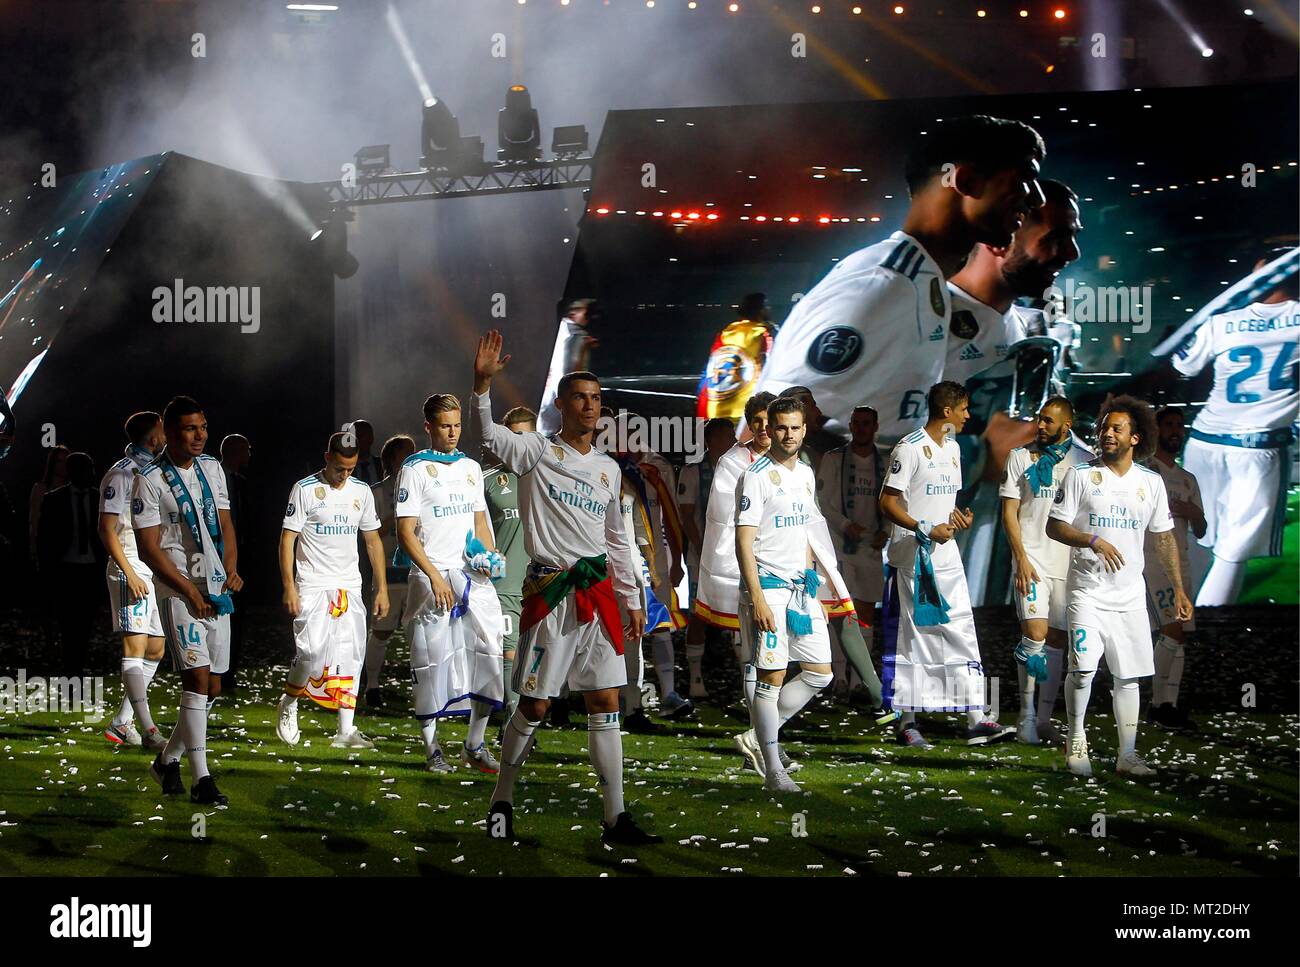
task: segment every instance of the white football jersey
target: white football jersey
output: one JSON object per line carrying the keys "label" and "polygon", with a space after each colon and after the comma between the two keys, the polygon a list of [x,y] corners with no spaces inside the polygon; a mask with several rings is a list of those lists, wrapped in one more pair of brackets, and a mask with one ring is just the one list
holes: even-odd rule
{"label": "white football jersey", "polygon": [[[111,467],[102,479],[100,486],[100,514],[117,514],[115,531],[127,559],[139,576],[149,579],[153,572],[140,560],[133,527],[131,510],[133,493],[134,479],[138,471],[152,462],[152,454],[142,450],[133,453],[137,448],[128,447],[126,456]],[[114,579],[121,577],[121,571],[110,555],[107,562],[107,576]]]}
{"label": "white football jersey", "polygon": [[873,406],[880,415],[879,440],[887,446],[925,422],[927,390],[943,376],[950,309],[949,295],[940,269],[917,240],[900,231],[843,259],[794,306],[777,334],[755,390],[777,393],[795,384],[810,388],[825,416],[846,429],[852,409],[861,403]]}
{"label": "white football jersey", "polygon": [[837,541],[841,540],[844,527],[851,523],[857,524],[865,529],[867,535],[862,543],[869,543],[872,535],[881,528],[882,521],[877,508],[881,482],[877,472],[877,458],[873,452],[864,457],[855,454],[850,446],[825,453],[816,475],[819,504]]}
{"label": "white football jersey", "polygon": [[525,551],[532,562],[568,570],[580,559],[605,554],[615,590],[627,608],[641,610],[641,600],[629,537],[624,530],[620,504],[621,470],[612,458],[593,447],[583,455],[556,436],[548,437],[538,432],[515,433],[492,421],[490,395],[471,396],[486,448],[519,478],[519,501]]}
{"label": "white football jersey", "polygon": [[350,476],[339,488],[330,486],[319,472],[296,483],[290,490],[283,528],[300,534],[295,545],[296,583],[300,592],[341,589],[360,592],[362,583],[359,568],[358,531],[376,531],[380,527],[370,487]]}
{"label": "white football jersey", "polygon": [[707,521],[722,525],[729,529],[734,527],[737,486],[740,477],[752,463],[762,458],[762,454],[757,453],[744,444],[735,444],[720,457],[715,468],[708,504]]}
{"label": "white football jersey", "polygon": [[[158,525],[160,548],[180,572],[188,577],[199,591],[207,595],[208,589],[202,571],[203,552],[180,513],[177,497],[166,484],[159,463],[152,463],[135,475],[133,483],[132,524],[136,530]],[[204,526],[201,509],[202,493],[198,478],[198,467],[202,468],[218,510],[230,510],[230,504],[226,477],[220,461],[212,456],[203,453],[186,468],[175,468],[191,498],[200,527]],[[154,582],[159,597],[180,597],[179,593],[163,580]]]}
{"label": "white football jersey", "polygon": [[[902,494],[905,509],[916,521],[926,521],[931,526],[948,523],[962,485],[959,444],[949,436],[941,446],[923,428],[906,435],[892,450],[882,487],[896,489]],[[910,572],[914,570],[917,542],[913,532],[892,523],[887,559],[891,566]],[[962,562],[956,539],[931,546],[931,563],[935,570],[962,567]]]}
{"label": "white football jersey", "polygon": [[1213,362],[1214,381],[1208,398],[1193,422],[1193,429],[1212,434],[1249,434],[1285,427],[1297,420],[1297,349],[1300,342],[1300,302],[1288,301],[1275,304],[1253,304],[1244,308],[1211,316],[1174,355],[1171,363],[1182,373],[1191,377]]}
{"label": "white football jersey", "polygon": [[1013,449],[1008,457],[1004,478],[999,490],[1000,497],[1018,499],[1020,503],[1018,511],[1022,545],[1042,578],[1067,578],[1069,563],[1069,547],[1045,536],[1046,523],[1057,493],[1069,468],[1088,462],[1093,458],[1077,447],[1072,447],[1053,469],[1052,486],[1033,490],[1025,472],[1035,460],[1033,451],[1026,447]]}
{"label": "white football jersey", "polygon": [[398,475],[395,516],[397,520],[407,517],[418,518],[416,534],[431,564],[440,571],[463,567],[467,536],[475,530],[475,512],[486,512],[481,466],[474,459],[463,456],[454,462],[446,463],[423,459],[417,454],[405,461]]}
{"label": "white football jersey", "polygon": [[1117,475],[1100,459],[1069,469],[1058,492],[1049,517],[1065,522],[1086,533],[1099,535],[1117,549],[1125,562],[1117,572],[1107,572],[1103,558],[1090,548],[1071,548],[1067,587],[1072,604],[1082,599],[1096,609],[1110,611],[1145,610],[1146,586],[1143,580],[1145,534],[1169,531],[1173,526],[1164,485],[1160,475],[1135,462],[1124,476]]}
{"label": "white football jersey", "polygon": [[[1154,456],[1144,465],[1159,474],[1163,481],[1168,499],[1188,502],[1203,510],[1203,505],[1198,483],[1194,475],[1176,464],[1170,467]],[[1174,516],[1174,535],[1178,546],[1182,573],[1186,581],[1189,573],[1188,549],[1190,522],[1185,518]],[[1159,566],[1154,557],[1154,543],[1148,534],[1145,549],[1152,566]]]}
{"label": "white football jersey", "polygon": [[1043,329],[1042,312],[1013,304],[1006,314],[999,313],[949,281],[948,286],[951,302],[951,316],[943,378],[965,384],[968,379],[1006,359],[1009,349],[1018,342]]}
{"label": "white football jersey", "polygon": [[800,576],[809,565],[809,526],[822,520],[815,498],[815,479],[810,466],[797,460],[792,468],[787,468],[765,456],[752,463],[736,483],[735,526],[756,526],[757,532],[753,547],[755,559],[761,568],[778,577],[790,579]]}

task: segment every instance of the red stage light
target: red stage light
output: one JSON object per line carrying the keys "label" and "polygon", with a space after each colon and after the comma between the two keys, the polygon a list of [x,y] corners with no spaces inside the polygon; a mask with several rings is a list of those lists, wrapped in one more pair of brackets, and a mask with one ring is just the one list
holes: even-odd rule
{"label": "red stage light", "polygon": [[603,215],[608,213],[609,209],[605,207],[601,207],[596,209],[596,213]]}
{"label": "red stage light", "polygon": [[799,216],[792,215],[788,217],[787,221],[790,223],[797,223],[801,220]]}
{"label": "red stage light", "polygon": [[705,217],[709,220],[716,220],[720,217],[717,213],[711,212]]}
{"label": "red stage light", "polygon": [[828,216],[823,215],[818,218],[818,222],[821,224],[828,224],[832,219]]}
{"label": "red stage light", "polygon": [[678,219],[682,218],[683,213],[680,211],[674,211],[670,213],[670,217],[675,218],[673,219]]}
{"label": "red stage light", "polygon": [[763,222],[767,220],[767,217],[763,215],[759,215],[754,218],[755,221]]}
{"label": "red stage light", "polygon": [[700,218],[700,214],[697,212],[690,212],[687,217],[693,220],[697,220]]}

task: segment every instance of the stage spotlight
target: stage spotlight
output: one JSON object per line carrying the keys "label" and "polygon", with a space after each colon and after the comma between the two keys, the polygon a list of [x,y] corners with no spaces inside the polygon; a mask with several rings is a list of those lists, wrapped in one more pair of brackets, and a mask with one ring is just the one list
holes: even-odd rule
{"label": "stage spotlight", "polygon": [[532,106],[528,89],[522,85],[513,85],[507,90],[506,105],[498,114],[498,162],[532,162],[540,159],[541,154],[538,112]]}
{"label": "stage spotlight", "polygon": [[358,150],[355,156],[356,168],[358,173],[369,175],[378,174],[390,168],[390,144],[364,146]]}
{"label": "stage spotlight", "polygon": [[426,168],[445,168],[454,162],[454,157],[460,146],[460,132],[458,120],[451,112],[447,104],[434,96],[424,101],[421,135],[421,163]]}
{"label": "stage spotlight", "polygon": [[557,158],[572,157],[586,153],[589,147],[589,136],[585,125],[558,126],[554,130],[551,151]]}
{"label": "stage spotlight", "polygon": [[346,220],[341,216],[335,216],[330,219],[310,237],[311,244],[317,247],[321,257],[337,278],[344,279],[349,278],[359,270],[358,260],[348,250]]}
{"label": "stage spotlight", "polygon": [[1058,20],[1062,20],[1066,18],[1067,14],[1066,10],[1062,8],[1056,8],[1053,12],[1053,17]]}
{"label": "stage spotlight", "polygon": [[893,13],[896,15],[902,15],[905,11],[904,6],[900,4],[893,6]]}

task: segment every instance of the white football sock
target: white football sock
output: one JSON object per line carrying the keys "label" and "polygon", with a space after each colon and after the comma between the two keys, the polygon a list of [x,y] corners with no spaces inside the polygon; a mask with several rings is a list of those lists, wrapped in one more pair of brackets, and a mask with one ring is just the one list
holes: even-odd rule
{"label": "white football sock", "polygon": [[1194,602],[1197,607],[1229,605],[1236,603],[1245,582],[1247,562],[1229,561],[1215,556]]}
{"label": "white football sock", "polygon": [[1139,683],[1137,679],[1114,678],[1112,687],[1113,709],[1118,735],[1118,752],[1121,757],[1135,752],[1138,720],[1140,707],[1140,698]]}
{"label": "white football sock", "polygon": [[1066,703],[1069,737],[1072,739],[1085,737],[1084,721],[1093,683],[1095,672],[1071,670],[1066,676]]}
{"label": "white football sock", "polygon": [[291,685],[299,690],[305,687],[310,677],[310,669],[305,661],[296,660],[291,663],[286,680],[286,693]]}
{"label": "white football sock", "polygon": [[1048,668],[1048,678],[1038,685],[1037,721],[1041,725],[1049,724],[1060,689],[1064,664],[1064,649],[1047,645],[1045,649]]}
{"label": "white football sock", "polygon": [[972,729],[984,722],[987,717],[985,707],[972,708],[967,710],[968,728]]}
{"label": "white football sock", "polygon": [[901,732],[907,728],[915,725],[916,719],[916,714],[914,710],[907,710],[905,711],[900,711],[900,717],[897,721],[896,731]]}
{"label": "white football sock", "polygon": [[131,697],[132,691],[129,680],[130,676],[139,668],[142,659],[138,658],[124,657],[121,662],[121,676],[123,684],[123,695],[121,703],[111,722],[112,726],[124,726],[133,721],[133,707]]}
{"label": "white football sock", "polygon": [[780,719],[780,693],[783,689],[772,683],[758,681],[755,686],[754,695],[749,707],[752,727],[763,755],[766,768],[769,773],[782,771],[778,751]]}
{"label": "white football sock", "polygon": [[705,642],[692,642],[688,640],[685,647],[686,657],[689,671],[690,687],[694,689],[703,687],[702,670],[702,662],[705,649]]}
{"label": "white football sock", "polygon": [[[1014,661],[1017,670],[1020,698],[1020,710],[1019,717],[1021,721],[1035,717],[1034,695],[1037,681],[1028,671],[1026,663],[1019,660]],[[1035,640],[1024,634],[1016,648],[1020,656],[1027,657],[1042,654],[1046,641]]]}
{"label": "white football sock", "polygon": [[183,736],[192,779],[196,781],[209,774],[206,755],[207,698],[199,693],[184,691],[181,698],[177,729]]}
{"label": "white football sock", "polygon": [[1184,644],[1170,637],[1162,634],[1157,637],[1154,653],[1155,674],[1152,681],[1152,706],[1158,706],[1164,703],[1176,705],[1180,686],[1185,655]]}
{"label": "white football sock", "polygon": [[354,724],[355,708],[347,708],[341,706],[338,710],[338,736],[344,736],[348,735],[353,731]]}
{"label": "white football sock", "polygon": [[652,652],[655,671],[660,684],[662,697],[675,691],[675,663],[672,639],[668,632],[658,632],[649,636],[652,648]]}
{"label": "white football sock", "polygon": [[492,707],[490,703],[478,701],[471,701],[467,736],[465,740],[465,747],[472,751],[483,745],[487,726],[491,713]]}
{"label": "white football sock", "polygon": [[787,678],[779,692],[778,701],[779,723],[783,726],[802,710],[811,699],[832,682],[832,675],[802,671],[792,678]]}
{"label": "white football sock", "polygon": [[425,747],[426,759],[431,756],[438,746],[436,736],[437,718],[429,717],[431,718],[420,720],[420,725],[421,737]]}
{"label": "white football sock", "polygon": [[381,638],[372,632],[368,637],[367,642],[365,660],[365,670],[368,690],[382,687],[382,674],[388,641],[388,638]]}
{"label": "white football sock", "polygon": [[607,713],[588,713],[588,729],[589,755],[596,773],[603,800],[605,822],[612,826],[624,810],[623,787],[623,764],[621,734],[619,726],[619,716],[617,712]]}
{"label": "white football sock", "polygon": [[131,708],[140,723],[140,731],[145,734],[155,727],[147,701],[147,688],[148,682],[144,667],[144,659],[123,659],[123,671],[124,685]]}
{"label": "white football sock", "polygon": [[523,765],[532,746],[532,740],[535,729],[540,725],[540,721],[529,721],[521,709],[517,709],[507,723],[502,744],[500,767],[492,798],[493,802],[500,801],[513,802],[514,787],[517,776]]}
{"label": "white football sock", "polygon": [[743,667],[743,679],[742,683],[744,700],[747,707],[752,709],[755,697],[755,689],[757,682],[757,673],[756,666],[746,663]]}

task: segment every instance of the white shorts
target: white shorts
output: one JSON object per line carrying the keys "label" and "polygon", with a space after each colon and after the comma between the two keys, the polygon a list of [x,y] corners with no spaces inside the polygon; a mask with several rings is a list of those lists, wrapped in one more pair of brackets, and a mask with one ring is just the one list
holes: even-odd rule
{"label": "white shorts", "polygon": [[985,707],[985,674],[981,663],[965,573],[960,567],[936,572],[937,587],[948,604],[949,621],[940,625],[918,627],[913,620],[913,574],[889,566],[886,575],[883,621],[882,690],[885,707],[908,711],[965,711]]}
{"label": "white shorts", "polygon": [[1050,628],[1067,630],[1067,595],[1065,578],[1047,576],[1045,570],[1036,562],[1031,559],[1031,563],[1040,580],[1031,584],[1029,591],[1024,596],[1016,593],[1013,581],[1012,592],[1015,601],[1017,618],[1021,621],[1046,619]]}
{"label": "white shorts", "polygon": [[1116,678],[1133,679],[1154,675],[1153,644],[1148,618],[1145,612],[1138,610],[1121,612],[1096,609],[1086,602],[1075,602],[1068,607],[1070,671],[1095,672],[1104,654],[1110,674]]}
{"label": "white shorts", "polygon": [[409,591],[408,582],[404,581],[399,583],[389,583],[387,587],[388,592],[389,608],[388,614],[383,619],[373,619],[372,624],[372,631],[393,632],[404,625],[407,612],[407,604]]}
{"label": "white shorts", "polygon": [[310,589],[299,592],[300,612],[293,622],[295,649],[294,666],[305,665],[308,670],[308,679],[302,693],[326,708],[354,707],[360,666],[363,660],[366,637],[366,615],[363,595],[360,588],[348,589]]}
{"label": "white shorts", "polygon": [[741,587],[738,592],[741,643],[753,665],[761,671],[784,670],[792,662],[829,665],[832,661],[828,625],[824,610],[814,601],[810,601],[809,617],[812,623],[812,632],[807,635],[794,635],[789,632],[786,619],[786,610],[795,595],[793,590],[785,588],[762,589],[763,594],[775,620],[777,631],[764,633],[754,627],[752,605],[748,589]]}
{"label": "white shorts", "polygon": [[502,661],[502,613],[495,589],[487,576],[457,568],[444,573],[459,606],[468,606],[464,614],[453,618],[451,611],[437,609],[428,577],[418,569],[413,569],[408,580],[406,636],[410,645],[416,717],[422,719],[469,714],[471,701],[485,702],[497,707],[503,704]]}
{"label": "white shorts", "polygon": [[[549,699],[558,695],[566,684],[570,692],[584,692],[623,687],[627,682],[627,671],[624,656],[616,652],[598,616],[586,624],[578,621],[574,595],[569,594],[540,622],[521,634],[514,665],[512,686],[520,695],[532,698]],[[638,642],[625,642],[625,648],[639,648]]]}
{"label": "white shorts", "polygon": [[[1148,595],[1148,612],[1152,629],[1157,630],[1169,625],[1178,624],[1174,585],[1158,562],[1148,560],[1144,574]],[[1186,631],[1195,631],[1195,618],[1193,612],[1193,618],[1180,623]],[[1185,560],[1180,563],[1184,574],[1188,573],[1189,563]]]}
{"label": "white shorts", "polygon": [[126,635],[146,635],[150,637],[163,637],[163,629],[156,592],[151,576],[136,573],[148,586],[148,597],[139,601],[132,599],[125,575],[106,575],[114,632]]}
{"label": "white shorts", "polygon": [[1213,549],[1215,557],[1230,561],[1244,561],[1254,557],[1280,555],[1290,471],[1290,451],[1288,447],[1258,449],[1219,444],[1190,438],[1184,452],[1184,468],[1195,476],[1201,493],[1208,530],[1199,543]]}
{"label": "white shorts", "polygon": [[229,670],[230,650],[230,627],[229,614],[199,620],[193,616],[185,599],[177,596],[161,598],[160,605],[163,634],[175,670],[182,671],[206,667],[214,674],[222,674]]}

